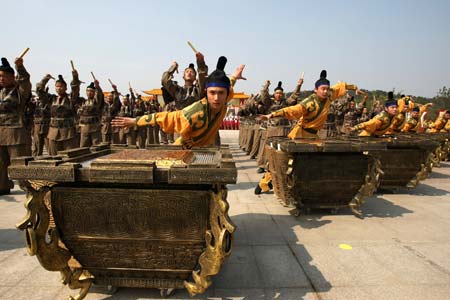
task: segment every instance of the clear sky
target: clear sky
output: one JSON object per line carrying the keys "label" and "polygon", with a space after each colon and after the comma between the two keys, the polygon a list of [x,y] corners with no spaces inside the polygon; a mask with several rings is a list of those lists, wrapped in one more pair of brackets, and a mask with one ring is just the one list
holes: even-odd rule
{"label": "clear sky", "polygon": [[[211,1],[105,1],[63,1],[45,0],[39,1],[1,0],[2,38],[0,54],[12,60],[26,47],[32,48],[24,59],[34,84],[47,73],[54,75],[63,74],[67,80],[70,75],[70,59],[74,61],[82,81],[91,82],[90,70],[98,77],[104,90],[111,90],[106,79],[111,78],[123,92],[130,81],[135,89],[142,90],[160,87],[161,74],[176,60],[182,70],[196,58],[187,44],[188,39],[204,54],[211,71],[215,69],[217,58],[222,54],[228,58],[227,73],[232,73],[238,64],[247,64],[244,74],[249,80],[237,82],[236,90],[257,93],[267,78],[272,82],[271,91],[280,79],[286,91],[292,91],[303,70],[305,74],[304,89],[312,89],[322,69],[327,69],[329,78],[332,83],[338,80],[354,83],[363,88],[402,91],[407,94],[434,97],[439,88],[450,85],[450,0],[410,1],[353,1],[349,0],[333,1],[247,1],[243,0]],[[181,74],[176,77],[181,83]]]}

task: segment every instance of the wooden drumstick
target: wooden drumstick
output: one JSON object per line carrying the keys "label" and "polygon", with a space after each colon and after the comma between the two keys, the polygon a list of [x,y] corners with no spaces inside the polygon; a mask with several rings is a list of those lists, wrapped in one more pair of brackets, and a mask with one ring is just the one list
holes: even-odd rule
{"label": "wooden drumstick", "polygon": [[22,59],[27,53],[30,49],[28,46],[21,54],[21,55],[18,57]]}
{"label": "wooden drumstick", "polygon": [[76,71],[75,70],[74,64],[72,60],[70,60],[72,71]]}
{"label": "wooden drumstick", "polygon": [[194,53],[198,53],[198,52],[191,42],[189,41],[187,42],[188,44],[194,52]]}
{"label": "wooden drumstick", "polygon": [[302,81],[304,78],[304,72],[302,72],[301,77]]}
{"label": "wooden drumstick", "polygon": [[114,85],[112,81],[110,81],[112,80],[108,78],[109,83],[113,86]]}
{"label": "wooden drumstick", "polygon": [[94,80],[95,82],[96,80],[96,79],[94,74],[91,70],[91,74]]}

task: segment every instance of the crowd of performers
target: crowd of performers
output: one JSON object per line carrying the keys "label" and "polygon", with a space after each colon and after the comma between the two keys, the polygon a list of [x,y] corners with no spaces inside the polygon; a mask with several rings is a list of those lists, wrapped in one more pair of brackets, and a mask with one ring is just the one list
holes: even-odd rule
{"label": "crowd of performers", "polygon": [[[389,91],[387,100],[383,105],[375,98],[371,109],[366,104],[368,95],[359,89],[356,85],[340,82],[332,86],[327,79],[327,74],[324,69],[315,84],[314,93],[304,99],[300,99],[300,90],[304,79],[299,80],[297,86],[289,98],[285,99],[281,81],[276,87],[273,96],[269,95],[269,80],[265,84],[260,93],[248,99],[239,113],[242,124],[239,143],[252,158],[256,158],[259,173],[265,173],[255,189],[256,194],[269,191],[272,187],[270,169],[267,158],[265,144],[270,137],[287,137],[291,139],[308,138],[331,138],[341,135],[373,136],[392,135],[409,132],[450,132],[450,110],[441,110],[435,121],[427,121],[423,118],[428,108],[434,104],[430,103],[424,104],[415,103],[412,97],[403,95],[398,99],[394,99],[394,93]],[[360,103],[356,103],[354,98],[359,95],[364,96]],[[354,95],[350,95],[347,91],[354,91]]]}
{"label": "crowd of performers", "polygon": [[[225,57],[220,57],[215,71],[208,75],[208,68],[202,53],[196,51],[197,69],[192,63],[184,69],[183,76],[184,84],[180,85],[174,80],[174,73],[178,71],[178,64],[174,61],[169,69],[163,73],[161,81],[164,103],[161,107],[155,96],[146,102],[130,86],[128,94],[122,95],[111,81],[112,90],[108,93],[104,92],[99,82],[91,71],[94,81],[87,85],[84,98],[80,92],[82,82],[72,62],[72,77],[69,84],[60,74],[56,78],[49,74],[45,75],[35,86],[35,93],[32,93],[32,85],[22,57],[16,58],[14,69],[6,58],[1,58],[0,75],[0,195],[9,193],[15,184],[8,178],[7,168],[13,158],[23,156],[57,155],[59,151],[69,150],[74,148],[95,146],[103,143],[122,144],[142,148],[153,144],[170,143],[181,145],[185,148],[221,144],[218,132],[226,113],[227,103],[233,97],[233,87],[237,80],[242,79],[243,65],[239,66],[230,78],[225,74],[224,68],[227,61]],[[55,94],[49,92],[49,82],[53,78]]]}
{"label": "crowd of performers", "polygon": [[[5,57],[1,59],[0,74],[0,194],[8,194],[13,185],[7,174],[7,168],[12,158],[22,156],[39,156],[45,152],[52,157],[61,151],[79,147],[90,147],[102,143],[125,144],[141,148],[154,144],[171,143],[185,147],[220,145],[220,138],[218,132],[227,113],[227,102],[233,98],[233,88],[237,80],[245,79],[242,75],[245,65],[240,65],[231,76],[227,76],[224,70],[227,61],[225,57],[218,58],[216,70],[209,74],[203,53],[196,52],[197,70],[192,63],[184,69],[182,86],[174,80],[174,73],[178,71],[178,65],[175,61],[161,77],[164,104],[162,108],[155,97],[145,102],[130,86],[128,94],[122,95],[110,80],[112,90],[106,94],[91,71],[94,81],[87,85],[84,98],[80,92],[82,82],[72,62],[72,76],[70,84],[59,74],[56,78],[49,74],[36,84],[35,94],[32,93],[32,85],[22,57],[15,59],[15,70]],[[275,88],[272,96],[269,92],[270,81],[265,83],[260,93],[248,99],[239,113],[242,124],[254,126],[253,138],[240,134],[240,143],[254,141],[248,150],[252,157],[257,159],[260,172],[268,171],[264,148],[267,139],[273,136],[286,136],[290,138],[318,138],[320,129],[322,138],[357,132],[362,136],[378,135],[418,131],[425,126],[429,132],[450,131],[450,111],[445,111],[433,122],[425,122],[420,118],[431,104],[422,105],[415,103],[411,97],[402,97],[396,101],[390,92],[388,101],[383,106],[376,100],[370,111],[366,106],[367,95],[359,104],[346,91],[355,91],[355,96],[364,95],[356,85],[339,82],[331,87],[325,70],[315,84],[314,93],[303,100],[300,93],[303,82],[301,78],[291,96],[286,100],[281,81]],[[267,191],[270,186],[270,172],[266,172],[256,191]],[[55,94],[49,92],[49,82],[53,78]]]}

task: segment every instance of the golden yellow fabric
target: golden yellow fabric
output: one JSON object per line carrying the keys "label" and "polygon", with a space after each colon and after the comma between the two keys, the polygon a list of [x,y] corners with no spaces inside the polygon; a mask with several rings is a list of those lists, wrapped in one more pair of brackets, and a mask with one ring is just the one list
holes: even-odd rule
{"label": "golden yellow fabric", "polygon": [[420,105],[419,103],[419,111],[418,118],[416,119],[412,117],[409,117],[409,118],[405,123],[401,131],[404,132],[416,132],[420,129],[421,125],[421,122],[418,120],[420,120],[422,116],[431,105],[431,103],[428,103],[424,105]]}
{"label": "golden yellow fabric", "polygon": [[321,99],[315,94],[313,94],[302,101],[299,104],[281,109],[272,113],[272,117],[283,117],[290,120],[294,119],[298,119],[297,123],[289,134],[288,137],[292,139],[299,138],[318,138],[317,133],[323,126],[326,121],[330,105],[332,101],[340,97],[344,96],[347,90],[354,90],[358,89],[355,85],[347,84],[344,82],[339,82],[331,88],[327,99]]}
{"label": "golden yellow fabric", "polygon": [[450,121],[447,121],[445,126],[444,129],[445,131],[450,132]]}
{"label": "golden yellow fabric", "polygon": [[366,122],[361,123],[355,126],[356,129],[361,130],[362,130],[359,136],[380,136],[386,133],[386,132],[389,128],[392,119],[386,111],[384,111],[379,114],[370,120]]}
{"label": "golden yellow fabric", "polygon": [[392,120],[390,125],[388,129],[385,133],[386,134],[394,134],[400,132],[406,122],[406,115],[403,113],[398,113]]}
{"label": "golden yellow fabric", "polygon": [[415,118],[410,117],[404,125],[401,131],[402,132],[415,132],[419,129],[417,127],[420,125],[418,120],[414,119]]}
{"label": "golden yellow fabric", "polygon": [[271,173],[268,171],[266,171],[263,178],[260,180],[259,185],[263,193],[264,192],[268,192],[270,190],[269,185],[269,184],[271,181]]}
{"label": "golden yellow fabric", "polygon": [[431,127],[428,132],[434,133],[441,132],[441,130],[445,129],[446,123],[449,123],[442,117],[444,116],[439,116],[434,122],[430,124],[430,128]]}
{"label": "golden yellow fabric", "polygon": [[[163,112],[155,113],[137,118],[137,126],[150,126],[159,125],[164,132],[169,133],[177,132],[181,135],[175,142],[174,144],[183,145],[184,148],[191,148],[194,146],[205,146],[212,145],[227,110],[226,104],[219,113],[214,116],[210,116],[208,100],[204,98],[181,110],[170,112]],[[230,88],[230,92],[226,101],[230,101],[234,95],[233,88]]]}
{"label": "golden yellow fabric", "polygon": [[409,111],[414,108],[415,105],[413,100],[408,96],[406,96],[401,98],[397,101],[398,111],[401,112],[402,112],[405,105],[406,105],[406,101],[408,101],[408,111]]}

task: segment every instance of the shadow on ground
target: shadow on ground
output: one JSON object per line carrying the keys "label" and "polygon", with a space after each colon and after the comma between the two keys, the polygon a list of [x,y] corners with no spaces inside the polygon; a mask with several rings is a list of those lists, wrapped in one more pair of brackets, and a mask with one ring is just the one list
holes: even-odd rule
{"label": "shadow on ground", "polygon": [[15,249],[26,247],[25,246],[24,234],[20,231],[16,229],[11,229],[7,228],[9,229],[0,229],[0,252]]}

